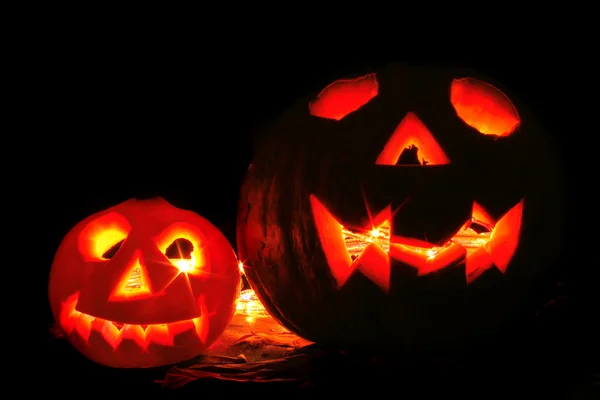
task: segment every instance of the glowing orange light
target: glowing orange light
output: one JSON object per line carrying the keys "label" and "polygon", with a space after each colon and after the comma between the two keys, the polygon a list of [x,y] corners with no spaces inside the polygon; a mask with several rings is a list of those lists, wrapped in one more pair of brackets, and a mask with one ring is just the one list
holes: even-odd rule
{"label": "glowing orange light", "polygon": [[[97,331],[114,350],[125,340],[129,340],[135,342],[141,350],[145,350],[150,343],[166,346],[174,346],[174,336],[192,330],[203,343],[206,339],[209,331],[208,319],[209,315],[203,313],[202,317],[165,324],[151,324],[147,325],[125,324],[110,321],[85,314],[76,310],[79,294],[78,292],[71,296],[64,302],[59,319],[59,323],[65,334],[70,335],[76,332],[84,342],[88,342],[92,331]],[[201,306],[206,313],[206,307],[202,302]]]}
{"label": "glowing orange light", "polygon": [[165,229],[159,237],[155,238],[156,244],[160,251],[164,254],[169,246],[177,239],[185,239],[192,243],[193,248],[190,254],[190,258],[183,258],[180,250],[178,247],[179,257],[170,259],[171,263],[183,273],[196,275],[209,272],[204,269],[206,265],[202,248],[203,238],[201,232],[195,227],[187,223],[176,223]]}
{"label": "glowing orange light", "polygon": [[[390,283],[390,257],[418,269],[418,275],[426,275],[448,266],[462,259],[466,262],[466,279],[468,284],[494,265],[504,273],[517,247],[520,229],[523,200],[502,217],[498,222],[494,223],[488,213],[478,204],[474,202],[471,220],[460,229],[447,243],[442,246],[428,248],[403,244],[391,243],[390,227],[388,219],[375,228],[361,231],[350,231],[340,224],[317,198],[311,194],[310,199],[315,223],[322,247],[332,274],[341,288],[355,271],[359,271],[376,283],[383,290],[388,292]],[[469,227],[472,222],[490,230],[478,233]]]}
{"label": "glowing orange light", "polygon": [[520,118],[516,109],[512,103],[505,94],[493,86],[473,78],[454,79],[451,85],[451,102],[458,116],[468,125],[476,129],[484,135],[505,136],[509,135],[514,132],[520,122]]}
{"label": "glowing orange light", "polygon": [[268,313],[252,289],[248,289],[241,292],[237,300],[236,309],[236,314],[240,315],[245,316],[246,322],[251,323],[260,318],[269,317]]}
{"label": "glowing orange light", "polygon": [[490,240],[484,246],[485,250],[490,256],[495,266],[503,272],[505,272],[509,264],[517,249],[519,241],[519,234],[521,226],[524,201],[522,200],[511,209],[498,221],[490,235]]}
{"label": "glowing orange light", "polygon": [[378,84],[375,73],[373,73],[353,79],[339,80],[332,83],[322,90],[315,100],[309,104],[309,110],[311,115],[329,119],[340,120],[347,115],[363,106],[378,94]]}
{"label": "glowing orange light", "polygon": [[388,220],[386,220],[375,228],[365,234],[366,233],[359,232],[342,227],[342,233],[346,247],[352,259],[355,259],[366,247],[370,243],[375,243],[387,253],[389,251],[390,241],[390,225]]}
{"label": "glowing orange light", "polygon": [[450,160],[428,129],[418,117],[410,111],[400,123],[386,144],[376,161],[377,165],[396,165],[404,149],[413,146],[418,148],[419,161],[424,165],[434,165],[449,164]]}
{"label": "glowing orange light", "polygon": [[195,261],[192,257],[191,259],[170,259],[171,263],[175,266],[183,273],[190,273],[194,271],[195,265]]}
{"label": "glowing orange light", "polygon": [[108,299],[112,301],[137,299],[137,298],[149,296],[152,292],[150,286],[146,270],[141,261],[141,255],[138,250],[130,264],[125,270],[117,285]]}
{"label": "glowing orange light", "polygon": [[49,298],[53,314],[71,344],[87,358],[102,365],[119,368],[138,368],[162,366],[187,360],[198,355],[214,342],[229,324],[235,307],[235,300],[240,290],[240,275],[236,265],[238,260],[227,238],[208,220],[189,210],[180,209],[158,197],[145,199],[131,199],[89,216],[73,227],[61,242],[53,261],[49,281]]}
{"label": "glowing orange light", "polygon": [[411,246],[399,244],[392,244],[390,248],[390,256],[395,259],[400,261],[417,269],[419,276],[426,275],[444,268],[466,256],[466,249],[460,245],[450,241],[443,246],[431,248],[426,248],[415,246]]}
{"label": "glowing orange light", "polygon": [[127,220],[121,215],[116,212],[110,212],[98,218],[87,226],[81,233],[78,238],[78,246],[81,253],[86,260],[101,260],[104,253],[113,246],[126,238],[130,232],[131,228]]}
{"label": "glowing orange light", "polygon": [[[389,290],[390,265],[388,255],[378,244],[385,240],[384,236],[379,236],[375,239],[370,235],[361,235],[369,240],[356,240],[355,236],[341,225],[335,219],[317,198],[311,195],[310,199],[315,222],[327,260],[333,276],[340,287],[344,285],[354,271],[358,270],[368,277],[385,291]],[[354,239],[352,243],[359,246],[361,251],[349,254],[344,238],[349,236]],[[381,230],[386,228],[385,221],[376,229]]]}

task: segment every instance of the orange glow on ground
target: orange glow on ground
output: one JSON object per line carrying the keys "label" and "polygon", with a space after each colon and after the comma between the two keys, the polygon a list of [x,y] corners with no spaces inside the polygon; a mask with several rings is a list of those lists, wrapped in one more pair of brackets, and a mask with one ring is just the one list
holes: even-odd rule
{"label": "orange glow on ground", "polygon": [[[316,197],[311,195],[310,199],[315,223],[326,258],[332,274],[341,288],[355,271],[359,271],[369,278],[387,293],[390,285],[390,257],[418,269],[418,275],[425,275],[446,267],[464,257],[466,264],[466,281],[470,283],[488,269],[495,266],[504,273],[517,248],[521,223],[523,200],[503,216],[498,222],[494,223],[488,213],[478,204],[474,202],[472,217],[444,246],[426,248],[393,243],[390,234],[390,226],[387,220],[375,226],[370,226],[360,231],[348,230],[339,223]],[[475,223],[488,230],[478,233],[469,227]]]}
{"label": "orange glow on ground", "polygon": [[246,289],[248,290],[241,291],[236,304],[236,314],[244,316],[247,323],[253,323],[256,319],[261,318],[269,317],[268,313],[252,289]]}
{"label": "orange glow on ground", "polygon": [[451,85],[451,102],[458,116],[468,125],[476,129],[484,135],[507,136],[514,132],[520,122],[520,118],[516,109],[512,103],[505,94],[493,86],[481,81],[471,78],[454,79]]}
{"label": "orange glow on ground", "polygon": [[[270,317],[270,316],[256,295],[255,291],[252,289],[248,289],[240,292],[240,293],[236,301],[236,314],[244,316],[247,323],[251,324],[260,318]],[[244,275],[244,265],[242,261],[238,261],[238,267],[241,274]]]}
{"label": "orange glow on ground", "polygon": [[378,94],[378,84],[375,73],[353,79],[336,80],[320,92],[316,99],[309,104],[309,110],[311,115],[329,119],[340,120],[347,115],[363,106]]}
{"label": "orange glow on ground", "polygon": [[419,159],[422,165],[432,165],[449,164],[450,160],[423,122],[412,112],[406,115],[388,141],[383,150],[376,160],[376,164],[381,165],[396,165],[404,149],[413,146],[417,146]]}
{"label": "orange glow on ground", "polygon": [[87,344],[92,330],[101,334],[104,339],[113,349],[117,349],[121,342],[127,339],[137,343],[141,350],[146,350],[150,342],[164,346],[174,346],[174,336],[187,331],[193,331],[204,344],[209,332],[208,320],[210,316],[207,311],[204,301],[200,300],[202,316],[197,318],[165,324],[138,325],[134,324],[122,324],[91,316],[77,311],[76,307],[79,296],[78,292],[69,297],[62,305],[59,321],[61,327],[65,334],[70,335],[75,331]]}

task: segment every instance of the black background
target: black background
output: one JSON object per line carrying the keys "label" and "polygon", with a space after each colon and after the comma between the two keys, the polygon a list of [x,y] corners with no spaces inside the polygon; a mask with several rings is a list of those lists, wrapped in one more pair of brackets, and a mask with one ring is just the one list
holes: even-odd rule
{"label": "black background", "polygon": [[[577,75],[585,75],[586,61],[548,38],[539,45],[502,40],[476,52],[451,48],[422,51],[418,45],[407,48],[408,38],[375,57],[366,56],[367,43],[357,43],[344,51],[332,46],[312,46],[309,39],[292,44],[264,38],[238,39],[233,43],[212,46],[210,38],[200,38],[197,42],[133,37],[107,40],[101,37],[60,40],[50,43],[40,62],[40,103],[45,110],[37,116],[42,127],[34,149],[25,162],[35,173],[30,185],[43,240],[38,245],[41,282],[45,289],[52,258],[64,235],[82,218],[132,197],[161,195],[177,207],[194,210],[220,228],[235,248],[235,218],[240,182],[252,158],[252,135],[300,95],[356,70],[361,72],[390,60],[468,66],[492,76],[521,97],[539,117],[552,140],[558,142],[568,178],[587,168],[572,135],[581,129],[573,115],[582,115],[587,102]],[[530,339],[535,336],[538,347],[534,355],[523,355],[533,367],[513,380],[510,370],[525,362],[517,357],[498,369],[506,375],[503,385],[529,383],[538,393],[567,391],[589,378],[596,349],[591,341],[594,315],[589,313],[589,297],[592,286],[590,261],[574,250],[577,239],[571,234],[565,255],[550,271],[531,300],[531,314],[553,299],[563,295],[567,299],[554,303],[533,331],[523,333]],[[48,334],[49,352],[40,367],[53,388],[75,396],[82,394],[77,388],[116,390],[155,390],[152,378],[161,376],[161,371],[114,371],[95,366],[73,351],[65,341],[56,341]],[[52,321],[45,290],[39,304],[44,311],[43,330],[47,330]],[[569,205],[569,232],[579,228],[576,209],[572,201]],[[206,384],[195,389],[198,397],[205,388],[229,390],[233,387]],[[572,180],[568,181],[568,198],[579,196]],[[544,368],[549,358],[555,365]],[[519,57],[508,56],[520,50]]]}

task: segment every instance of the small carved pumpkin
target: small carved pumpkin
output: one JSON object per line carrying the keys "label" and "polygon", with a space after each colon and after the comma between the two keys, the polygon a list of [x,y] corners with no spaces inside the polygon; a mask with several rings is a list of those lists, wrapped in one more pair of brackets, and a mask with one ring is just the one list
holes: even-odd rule
{"label": "small carved pumpkin", "polygon": [[560,242],[560,179],[552,151],[524,106],[513,102],[496,86],[473,71],[432,69],[392,65],[378,72],[335,82],[290,110],[258,139],[255,156],[242,190],[238,221],[238,250],[249,281],[269,311],[287,327],[310,340],[327,344],[413,351],[463,347],[469,341],[502,324],[547,266]]}
{"label": "small carved pumpkin", "polygon": [[241,285],[237,257],[224,235],[207,220],[192,212],[176,208],[161,198],[146,200],[130,200],[93,215],[80,222],[64,238],[55,256],[50,275],[49,294],[52,311],[61,328],[75,347],[91,360],[111,367],[150,367],[170,364],[192,358],[206,348],[225,330],[235,311],[235,302]]}

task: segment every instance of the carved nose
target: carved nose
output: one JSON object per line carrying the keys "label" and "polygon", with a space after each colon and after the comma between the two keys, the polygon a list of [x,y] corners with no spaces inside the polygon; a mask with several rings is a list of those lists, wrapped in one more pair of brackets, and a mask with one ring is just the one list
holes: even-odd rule
{"label": "carved nose", "polygon": [[141,252],[137,250],[130,262],[124,270],[121,277],[111,293],[110,298],[111,301],[127,300],[135,298],[146,297],[152,294],[152,290],[146,269],[141,260]]}
{"label": "carved nose", "polygon": [[170,263],[162,253],[155,251],[145,257],[139,249],[133,252],[133,256],[122,273],[110,296],[110,301],[120,301],[147,297],[162,292],[176,277],[180,271]]}
{"label": "carved nose", "polygon": [[413,150],[415,154],[416,165],[438,165],[449,164],[450,160],[433,135],[421,120],[414,113],[409,112],[401,121],[391,136],[376,160],[376,165],[395,165],[401,162],[402,154],[408,150]]}

